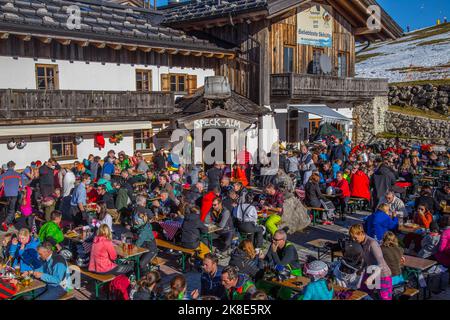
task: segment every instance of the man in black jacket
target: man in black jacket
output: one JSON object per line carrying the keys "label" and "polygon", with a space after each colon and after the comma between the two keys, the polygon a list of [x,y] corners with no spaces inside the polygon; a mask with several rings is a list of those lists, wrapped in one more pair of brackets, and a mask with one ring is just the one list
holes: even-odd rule
{"label": "man in black jacket", "polygon": [[107,209],[115,209],[115,203],[114,196],[113,194],[106,191],[106,186],[104,185],[98,185],[97,188],[97,192],[99,196],[99,200],[105,202]]}
{"label": "man in black jacket", "polygon": [[392,190],[394,185],[396,181],[396,175],[390,167],[389,160],[385,159],[378,169],[374,173],[371,178],[371,184],[373,187],[373,199],[374,211],[381,198],[385,195],[387,191]]}
{"label": "man in black jacket", "polygon": [[208,246],[201,241],[201,233],[207,233],[208,229],[203,223],[200,219],[200,209],[195,206],[189,206],[186,210],[181,230],[181,245],[186,248],[191,249],[195,249],[199,250],[199,258],[203,259],[206,254],[210,252]]}
{"label": "man in black jacket", "polygon": [[51,195],[54,191],[54,182],[55,178],[54,175],[54,171],[55,169],[59,169],[59,165],[57,165],[56,160],[52,159],[49,159],[44,165],[39,168],[39,182],[40,190],[42,197],[47,197]]}
{"label": "man in black jacket", "polygon": [[207,171],[206,174],[208,178],[208,189],[209,191],[213,189],[215,187],[220,187],[220,181],[222,177],[222,170],[220,169],[221,165],[219,163],[215,163],[214,166]]}
{"label": "man in black jacket", "polygon": [[331,147],[330,154],[330,161],[333,163],[335,160],[340,159],[344,164],[346,155],[345,152],[345,148],[341,142],[340,139],[337,138],[336,137],[334,146]]}
{"label": "man in black jacket", "polygon": [[296,269],[300,269],[300,264],[297,251],[292,243],[287,241],[287,233],[283,230],[277,230],[274,234],[272,239],[272,243],[266,255],[265,259],[272,267],[276,268],[280,266],[284,267],[291,270]]}
{"label": "man in black jacket", "polygon": [[167,167],[167,160],[164,154],[164,149],[160,149],[155,156],[153,160],[155,167],[155,171],[159,172]]}

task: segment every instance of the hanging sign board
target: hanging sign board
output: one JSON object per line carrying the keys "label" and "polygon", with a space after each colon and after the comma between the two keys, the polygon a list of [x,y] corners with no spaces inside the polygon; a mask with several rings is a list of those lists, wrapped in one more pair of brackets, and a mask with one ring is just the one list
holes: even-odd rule
{"label": "hanging sign board", "polygon": [[235,119],[229,118],[208,118],[204,119],[198,119],[191,122],[185,123],[186,129],[203,129],[212,128],[233,129],[238,129],[243,130],[247,128],[250,124]]}
{"label": "hanging sign board", "polygon": [[317,47],[332,47],[333,25],[333,19],[331,15],[331,8],[328,6],[322,5],[315,3],[309,3],[305,9],[297,13],[297,43],[301,45],[309,45]]}

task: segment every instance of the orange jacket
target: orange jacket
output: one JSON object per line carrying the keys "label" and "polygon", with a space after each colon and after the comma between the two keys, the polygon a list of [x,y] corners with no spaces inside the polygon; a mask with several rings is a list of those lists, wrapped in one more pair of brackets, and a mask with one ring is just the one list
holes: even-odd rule
{"label": "orange jacket", "polygon": [[237,169],[232,171],[232,177],[234,180],[235,181],[239,181],[245,186],[247,186],[249,183],[246,176],[245,171],[238,166]]}
{"label": "orange jacket", "polygon": [[416,214],[414,220],[415,223],[427,229],[429,229],[430,225],[433,220],[433,216],[429,210],[427,210],[423,216]]}

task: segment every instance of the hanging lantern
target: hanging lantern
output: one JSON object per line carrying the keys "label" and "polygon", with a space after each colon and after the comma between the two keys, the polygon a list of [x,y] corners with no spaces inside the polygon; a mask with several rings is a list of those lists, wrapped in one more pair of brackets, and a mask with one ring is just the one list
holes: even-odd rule
{"label": "hanging lantern", "polygon": [[9,150],[13,150],[16,146],[16,141],[15,143],[14,139],[12,139],[7,143],[7,147]]}
{"label": "hanging lantern", "polygon": [[17,142],[17,149],[21,150],[24,149],[27,144],[23,138],[18,144]]}
{"label": "hanging lantern", "polygon": [[81,144],[84,140],[82,136],[76,136],[74,140],[74,143],[77,145]]}

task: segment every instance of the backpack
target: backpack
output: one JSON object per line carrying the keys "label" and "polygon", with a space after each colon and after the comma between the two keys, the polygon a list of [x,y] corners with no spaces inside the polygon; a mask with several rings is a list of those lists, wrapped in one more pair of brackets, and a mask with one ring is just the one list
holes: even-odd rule
{"label": "backpack", "polygon": [[110,282],[109,287],[110,298],[113,300],[130,300],[129,293],[129,291],[131,283],[128,277],[122,274],[121,274],[114,279]]}

